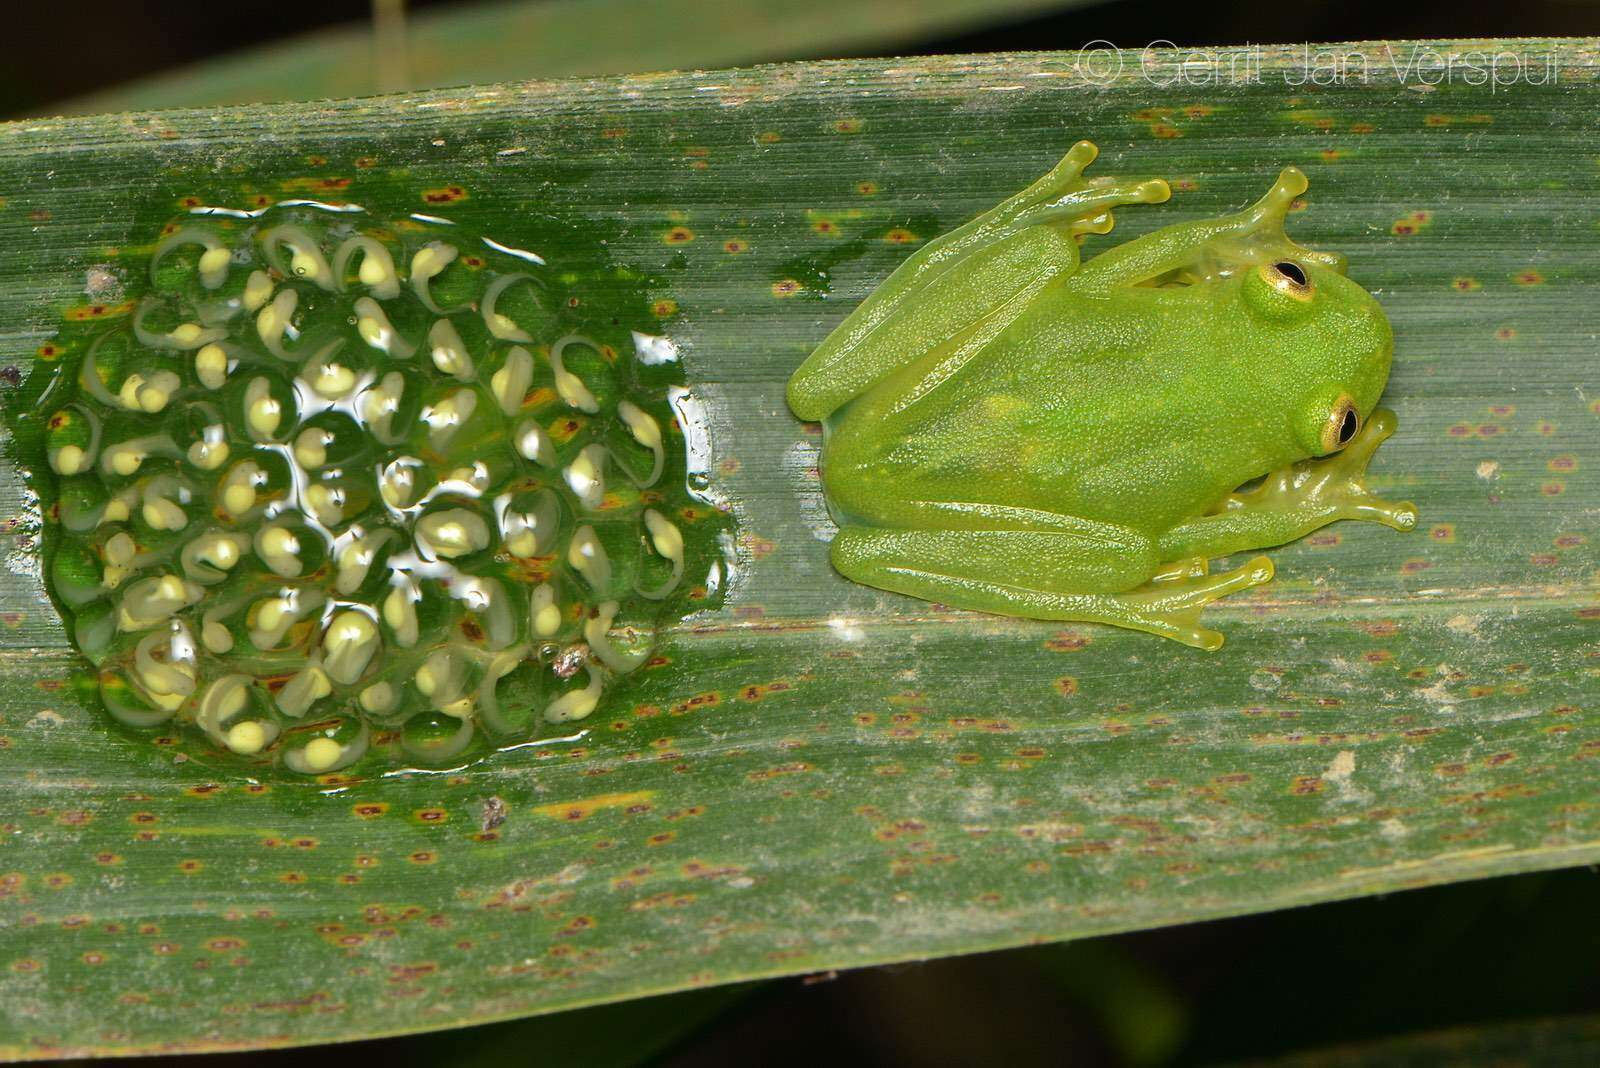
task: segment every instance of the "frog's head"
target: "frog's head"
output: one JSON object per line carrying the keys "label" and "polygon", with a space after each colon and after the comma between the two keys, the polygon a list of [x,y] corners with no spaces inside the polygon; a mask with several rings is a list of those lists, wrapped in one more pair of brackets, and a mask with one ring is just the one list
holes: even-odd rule
{"label": "frog's head", "polygon": [[1261,262],[1239,273],[1237,298],[1246,318],[1253,348],[1272,366],[1295,446],[1307,457],[1334,453],[1353,440],[1376,406],[1390,372],[1393,344],[1391,326],[1375,298],[1343,274],[1342,263],[1324,264],[1305,258]]}

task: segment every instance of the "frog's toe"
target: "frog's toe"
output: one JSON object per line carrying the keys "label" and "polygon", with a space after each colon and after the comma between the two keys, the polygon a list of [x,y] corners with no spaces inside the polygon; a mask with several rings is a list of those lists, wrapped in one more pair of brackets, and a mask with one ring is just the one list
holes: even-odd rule
{"label": "frog's toe", "polygon": [[1258,555],[1232,571],[1216,575],[1202,574],[1198,576],[1173,575],[1170,568],[1149,585],[1124,596],[1125,605],[1141,618],[1141,627],[1198,649],[1214,651],[1223,645],[1223,635],[1200,624],[1200,613],[1204,606],[1225,596],[1270,581],[1274,575],[1274,566],[1268,557]]}
{"label": "frog's toe", "polygon": [[1209,573],[1209,560],[1202,555],[1166,562],[1149,580],[1151,584],[1203,577]]}
{"label": "frog's toe", "polygon": [[1399,531],[1406,532],[1413,530],[1418,522],[1418,511],[1413,502],[1407,501],[1396,502],[1374,498],[1356,504],[1352,507],[1350,518],[1379,522]]}

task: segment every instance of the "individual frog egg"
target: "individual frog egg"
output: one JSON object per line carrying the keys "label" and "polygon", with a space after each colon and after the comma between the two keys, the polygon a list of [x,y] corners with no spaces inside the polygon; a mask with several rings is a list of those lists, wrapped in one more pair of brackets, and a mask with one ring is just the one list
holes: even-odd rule
{"label": "individual frog egg", "polygon": [[552,469],[558,466],[559,458],[553,437],[535,416],[520,420],[512,432],[512,441],[518,455],[538,467]]}
{"label": "individual frog egg", "polygon": [[433,709],[426,709],[415,714],[406,720],[401,729],[401,745],[404,752],[412,759],[426,766],[443,766],[456,760],[468,750],[475,733],[475,719],[455,717]]}
{"label": "individual frog egg", "polygon": [[[131,481],[172,465],[161,462],[181,458],[182,452],[171,437],[165,433],[136,435],[141,426],[140,422],[124,417],[111,416],[106,419],[104,438],[99,449],[98,473],[112,486],[125,486]],[[145,467],[146,461],[154,459],[156,463],[149,469]]]}
{"label": "individual frog egg", "polygon": [[501,542],[506,552],[517,558],[530,559],[551,555],[558,550],[565,531],[565,511],[560,494],[547,487],[538,487],[527,490],[504,493],[495,499],[493,506]]}
{"label": "individual frog egg", "polygon": [[378,473],[377,484],[380,499],[391,510],[397,512],[413,511],[429,498],[437,484],[433,468],[422,460],[413,456],[401,455],[386,463]]}
{"label": "individual frog egg", "polygon": [[[239,303],[243,311],[251,315],[256,315],[265,307],[274,300],[277,294],[277,285],[266,270],[254,270],[247,276],[242,290],[239,296]],[[260,321],[259,316],[255,321],[258,326]]]}
{"label": "individual frog egg", "polygon": [[539,366],[533,354],[524,346],[514,345],[503,349],[493,357],[488,372],[488,381],[495,403],[506,416],[515,416],[520,413],[534,387]]}
{"label": "individual frog egg", "polygon": [[547,336],[556,319],[544,302],[549,299],[543,281],[529,273],[519,272],[499,276],[485,288],[480,304],[482,320],[490,335],[499,340],[522,344],[532,343],[537,337]]}
{"label": "individual frog egg", "polygon": [[312,416],[301,423],[291,443],[291,453],[297,465],[307,473],[314,474],[328,467],[351,469],[369,467],[380,454],[372,440],[351,415],[344,411],[327,410]]}
{"label": "individual frog egg", "polygon": [[131,319],[131,326],[134,338],[147,349],[187,352],[227,337],[227,329],[220,327],[207,327],[198,322],[180,318],[180,302],[153,295],[141,300],[136,306]]}
{"label": "individual frog egg", "polygon": [[200,471],[214,472],[227,462],[232,453],[224,424],[219,421],[201,426],[188,445],[184,457],[190,466]]}
{"label": "individual frog egg", "polygon": [[185,226],[172,233],[157,244],[151,255],[148,273],[152,286],[158,290],[189,291],[191,281],[198,280],[205,290],[216,291],[225,283],[234,255],[218,234],[200,226]]}
{"label": "individual frog egg", "polygon": [[678,525],[655,509],[645,509],[642,516],[644,528],[643,547],[637,592],[648,599],[657,600],[667,597],[679,587],[685,570],[685,547],[682,532]]}
{"label": "individual frog egg", "polygon": [[373,475],[363,468],[325,468],[307,482],[301,496],[301,506],[306,514],[329,532],[336,534],[356,518],[365,513],[374,502],[376,486]]}
{"label": "individual frog egg", "polygon": [[434,495],[455,495],[471,500],[483,499],[505,483],[516,473],[513,463],[503,452],[494,449],[484,457],[440,472],[440,480]]}
{"label": "individual frog egg", "polygon": [[354,763],[365,754],[370,743],[371,731],[365,724],[354,718],[339,718],[333,725],[308,732],[294,732],[286,738],[282,754],[283,764],[291,770],[302,774],[317,775],[339,770]]}
{"label": "individual frog egg", "polygon": [[167,573],[153,575],[124,586],[120,597],[118,619],[118,629],[125,632],[141,631],[164,625],[180,610],[199,601],[203,595],[203,588],[198,584],[186,581],[175,574]]}
{"label": "individual frog egg", "polygon": [[132,684],[127,672],[118,667],[100,671],[98,681],[101,704],[114,719],[127,726],[137,728],[150,728],[164,723],[173,718],[178,706],[168,707],[153,702]]}
{"label": "individual frog egg", "polygon": [[198,672],[194,644],[187,628],[181,621],[174,620],[140,638],[135,645],[133,663],[128,678],[152,706],[174,711],[185,703],[196,690]]}
{"label": "individual frog egg", "polygon": [[264,229],[258,238],[267,262],[286,278],[313,283],[326,290],[336,289],[335,276],[315,236],[298,225],[287,223]]}
{"label": "individual frog egg", "polygon": [[[571,636],[577,632],[584,602],[560,578],[552,576],[549,580],[540,583],[531,591],[529,609],[529,628],[533,639],[545,642],[555,641]],[[565,589],[567,596],[562,596]]]}
{"label": "individual frog egg", "polygon": [[250,547],[256,559],[277,577],[290,580],[321,573],[327,558],[327,540],[297,513],[286,511],[258,525],[251,538]]}
{"label": "individual frog egg", "polygon": [[132,371],[123,378],[116,392],[116,402],[124,411],[154,414],[163,411],[181,387],[181,379],[177,373],[169,369],[152,368],[142,371]]}
{"label": "individual frog egg", "polygon": [[414,686],[414,674],[420,662],[415,656],[402,656],[387,648],[383,655],[375,659],[369,671],[354,687],[354,706],[373,724],[383,726],[397,726],[427,705]]}
{"label": "individual frog egg", "polygon": [[250,376],[235,375],[230,382],[228,391],[230,414],[235,421],[232,425],[242,428],[250,440],[259,443],[277,443],[286,439],[298,423],[298,409],[292,388],[278,376],[261,373]]}
{"label": "individual frog egg", "polygon": [[378,625],[370,612],[364,608],[344,608],[331,618],[322,636],[322,657],[324,669],[333,681],[342,686],[352,685],[360,678],[374,658],[382,650]]}
{"label": "individual frog egg", "polygon": [[476,386],[450,386],[428,390],[418,420],[426,426],[428,448],[442,456],[446,466],[451,467],[471,462],[479,451],[475,444],[492,430],[497,420],[486,404],[482,404]]}
{"label": "individual frog egg", "polygon": [[389,301],[400,295],[401,290],[393,256],[386,245],[370,236],[356,235],[347,238],[339,245],[332,263],[333,274],[336,286],[342,290],[363,286],[372,297],[380,301]]}
{"label": "individual frog egg", "polygon": [[376,595],[385,588],[390,572],[386,564],[392,553],[404,547],[404,536],[393,527],[381,526],[369,529],[359,523],[352,526],[337,539],[332,550],[335,566],[334,588],[340,597],[362,599]]}
{"label": "individual frog egg", "polygon": [[604,439],[606,449],[615,463],[637,488],[653,487],[660,479],[665,465],[666,452],[659,420],[630,400],[619,401],[616,409],[617,421],[609,427]]}
{"label": "individual frog egg", "polygon": [[240,532],[233,532],[213,527],[187,538],[179,552],[180,568],[185,578],[200,585],[209,586],[224,582],[250,550],[252,542],[250,536]]}
{"label": "individual frog egg", "polygon": [[141,480],[138,487],[139,506],[137,516],[141,531],[149,533],[182,531],[188,526],[191,514],[198,503],[191,483],[176,474],[159,474]]}
{"label": "individual frog egg", "polygon": [[[388,638],[397,648],[411,648],[417,644],[421,633],[421,618],[425,600],[422,585],[403,571],[395,575],[390,588],[380,603],[380,618],[385,627]],[[434,604],[427,607],[438,607]]]}
{"label": "individual frog egg", "polygon": [[592,513],[607,507],[608,471],[609,452],[603,444],[595,442],[583,447],[562,470],[563,479],[580,506],[580,511]]}
{"label": "individual frog egg", "polygon": [[604,675],[593,663],[586,663],[581,674],[573,676],[572,681],[558,684],[557,693],[544,708],[544,718],[550,723],[563,723],[584,719],[596,709],[604,689]]}
{"label": "individual frog egg", "polygon": [[196,723],[217,744],[241,756],[253,756],[267,748],[278,736],[280,727],[270,711],[267,698],[251,676],[240,673],[228,673],[220,676],[210,683],[199,701],[195,717]]}
{"label": "individual frog egg", "polygon": [[441,241],[430,241],[412,254],[408,271],[413,292],[425,308],[437,315],[447,315],[467,309],[479,290],[475,273],[459,263],[459,249],[453,244]]}
{"label": "individual frog egg", "polygon": [[573,532],[563,560],[590,597],[596,601],[627,597],[638,580],[638,537],[635,525],[630,521],[600,523],[580,523]]}
{"label": "individual frog egg", "polygon": [[556,392],[561,401],[569,408],[592,415],[604,410],[614,410],[619,399],[620,386],[614,366],[615,352],[584,335],[570,334],[556,340],[548,349],[548,358],[554,374]]}
{"label": "individual frog egg", "polygon": [[359,394],[354,409],[354,416],[373,438],[382,445],[391,446],[398,445],[410,435],[423,408],[421,387],[413,387],[399,371],[388,371]]}
{"label": "individual frog egg", "polygon": [[[122,583],[130,572],[127,564],[117,564],[103,546],[98,554],[88,541],[73,541],[61,546],[50,561],[50,577],[57,597],[71,608],[79,608],[103,597]],[[119,532],[113,537],[128,538],[127,532]]]}
{"label": "individual frog egg", "polygon": [[327,597],[317,587],[303,586],[299,587],[283,587],[268,593],[256,600],[249,606],[245,618],[251,645],[259,651],[268,652],[284,647],[298,647],[302,639],[291,635],[291,630],[304,632]]}
{"label": "individual frog egg", "polygon": [[237,346],[228,341],[211,342],[194,351],[192,365],[195,380],[207,391],[215,392],[221,390],[241,363]]}
{"label": "individual frog egg", "polygon": [[70,477],[90,471],[96,464],[101,439],[102,423],[100,417],[81,405],[70,405],[54,413],[47,422],[45,445],[48,464],[59,475]]}
{"label": "individual frog egg", "polygon": [[526,621],[521,612],[521,597],[514,602],[501,579],[486,575],[466,575],[450,583],[450,593],[465,609],[468,615],[461,623],[461,630],[485,650],[498,651],[510,647],[521,638]]}
{"label": "individual frog egg", "polygon": [[486,551],[492,543],[492,535],[488,523],[476,511],[463,507],[440,507],[425,512],[417,521],[414,532],[417,549],[425,559],[433,560],[438,559],[455,561]]}
{"label": "individual frog egg", "polygon": [[230,652],[243,641],[249,641],[250,609],[260,597],[260,587],[248,577],[214,592],[199,608],[197,635],[201,647],[216,656],[222,656]]}
{"label": "individual frog egg", "polygon": [[320,347],[302,366],[297,376],[296,382],[315,403],[333,405],[347,402],[375,378],[370,357],[355,346],[347,346],[343,338],[337,338]]}
{"label": "individual frog egg", "polygon": [[417,669],[413,681],[415,688],[434,709],[457,718],[473,718],[472,692],[475,672],[474,666],[463,653],[448,645],[432,651]]}
{"label": "individual frog egg", "polygon": [[475,362],[467,346],[453,322],[447,318],[439,318],[429,329],[426,346],[433,364],[438,371],[462,382],[474,381],[475,376]]}
{"label": "individual frog egg", "polygon": [[261,499],[261,492],[268,485],[267,471],[253,458],[245,458],[231,465],[217,484],[215,496],[220,510],[226,517],[235,522],[251,518],[268,503]]}
{"label": "individual frog egg", "polygon": [[476,704],[477,720],[495,738],[525,738],[536,728],[539,715],[548,702],[552,679],[549,671],[538,660],[529,658],[530,648],[524,644],[500,651],[488,660],[479,681]]}
{"label": "individual frog egg", "polygon": [[404,324],[397,324],[391,320],[389,312],[376,300],[371,297],[360,297],[353,303],[355,331],[364,345],[382,356],[394,359],[409,360],[417,351],[421,339]]}
{"label": "individual frog egg", "polygon": [[[298,291],[290,286],[274,291],[255,312],[254,326],[257,339],[266,350],[280,360],[292,361],[297,359],[297,354],[286,347],[288,342],[300,336],[298,311],[300,307],[300,299]],[[250,290],[246,287],[247,305]]]}

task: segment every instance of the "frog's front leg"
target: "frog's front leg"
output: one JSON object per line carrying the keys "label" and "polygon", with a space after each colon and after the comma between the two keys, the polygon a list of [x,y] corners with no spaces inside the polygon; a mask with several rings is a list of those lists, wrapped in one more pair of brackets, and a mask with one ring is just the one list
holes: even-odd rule
{"label": "frog's front leg", "polygon": [[1268,581],[1274,572],[1266,557],[1258,557],[1237,570],[1219,575],[1205,575],[1203,565],[1160,569],[1154,544],[1141,534],[1125,528],[1084,521],[1080,530],[915,530],[846,526],[833,540],[833,564],[844,576],[871,586],[961,608],[1039,619],[1103,623],[1157,634],[1197,648],[1214,650],[1223,643],[1222,635],[1199,624],[1201,607],[1223,596]]}
{"label": "frog's front leg", "polygon": [[1284,221],[1291,204],[1308,189],[1308,180],[1296,167],[1284,168],[1271,189],[1251,207],[1223,218],[1171,225],[1107,251],[1087,262],[1066,284],[1086,294],[1100,294],[1122,286],[1134,285],[1174,276],[1185,282],[1203,279],[1247,265],[1283,259],[1318,264],[1344,273],[1345,261],[1339,254],[1312,250],[1296,244],[1284,233]]}
{"label": "frog's front leg", "polygon": [[1078,266],[1077,239],[1086,233],[1106,233],[1112,226],[1111,208],[1129,203],[1159,203],[1171,196],[1167,184],[1161,180],[1085,182],[1081,171],[1097,154],[1093,144],[1080,141],[1052,171],[1028,189],[959,228],[932,241],[905,261],[831,332],[794,373],[787,388],[790,407],[802,419],[822,419],[880,379],[917,361],[925,353],[978,321],[991,318],[1009,305],[1020,309],[1053,279],[1071,274]]}
{"label": "frog's front leg", "polygon": [[1397,422],[1393,411],[1378,409],[1347,447],[1331,456],[1301,461],[1268,476],[1258,487],[1226,497],[1215,512],[1174,528],[1160,539],[1159,555],[1167,560],[1199,556],[1217,556],[1288,543],[1334,521],[1345,519],[1376,521],[1405,532],[1414,528],[1418,513],[1411,501],[1395,502],[1379,498],[1365,485],[1366,469],[1378,446],[1393,433]]}

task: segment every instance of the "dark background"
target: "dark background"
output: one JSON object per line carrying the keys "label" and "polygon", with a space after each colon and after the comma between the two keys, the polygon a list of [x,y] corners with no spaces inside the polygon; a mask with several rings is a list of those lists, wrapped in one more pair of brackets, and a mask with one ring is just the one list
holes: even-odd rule
{"label": "dark background", "polygon": [[[1589,0],[1420,0],[1370,0],[1204,3],[1125,0],[1100,3],[957,36],[909,43],[891,50],[902,55],[989,51],[1075,49],[1094,39],[1137,49],[1159,38],[1184,46],[1427,38],[1571,36],[1600,35],[1600,5]],[[2,25],[12,45],[0,73],[0,114],[46,114],[50,104],[189,63],[368,17],[371,0],[318,0],[314,3],[261,0],[151,0],[139,5],[120,0],[60,0],[54,3],[17,0],[6,4]],[[415,13],[461,5],[464,0],[409,0],[408,10]],[[826,58],[795,53],[790,59]]]}
{"label": "dark background", "polygon": [[[1556,1063],[1530,1055],[1537,1020],[1600,1012],[1600,880],[1590,868],[1486,881],[1095,940],[703,992],[444,1034],[284,1052],[170,1059],[184,1065],[332,1065],[371,1058],[392,1065],[640,1063],[607,1055],[607,1038],[653,1032],[659,1040],[649,1063],[671,1065],[811,1065],[820,1061],[909,1066],[960,1064],[1124,1066],[1226,1063],[1466,1026],[1502,1028],[1516,1054],[1499,1063]],[[1094,39],[1136,49],[1157,38],[1184,46],[1375,39],[1600,35],[1600,5],[1576,0],[1350,3],[1204,4],[1107,3],[892,49],[902,54],[1077,48]],[[316,4],[164,0],[141,13],[113,0],[11,5],[4,20],[13,45],[0,72],[0,114],[47,114],[54,103],[183,64],[366,17],[367,0],[325,0]],[[453,0],[412,0],[411,11],[443,8]],[[1443,1063],[1437,1048],[1407,1063]],[[1350,1054],[1323,1063],[1367,1063]]]}

